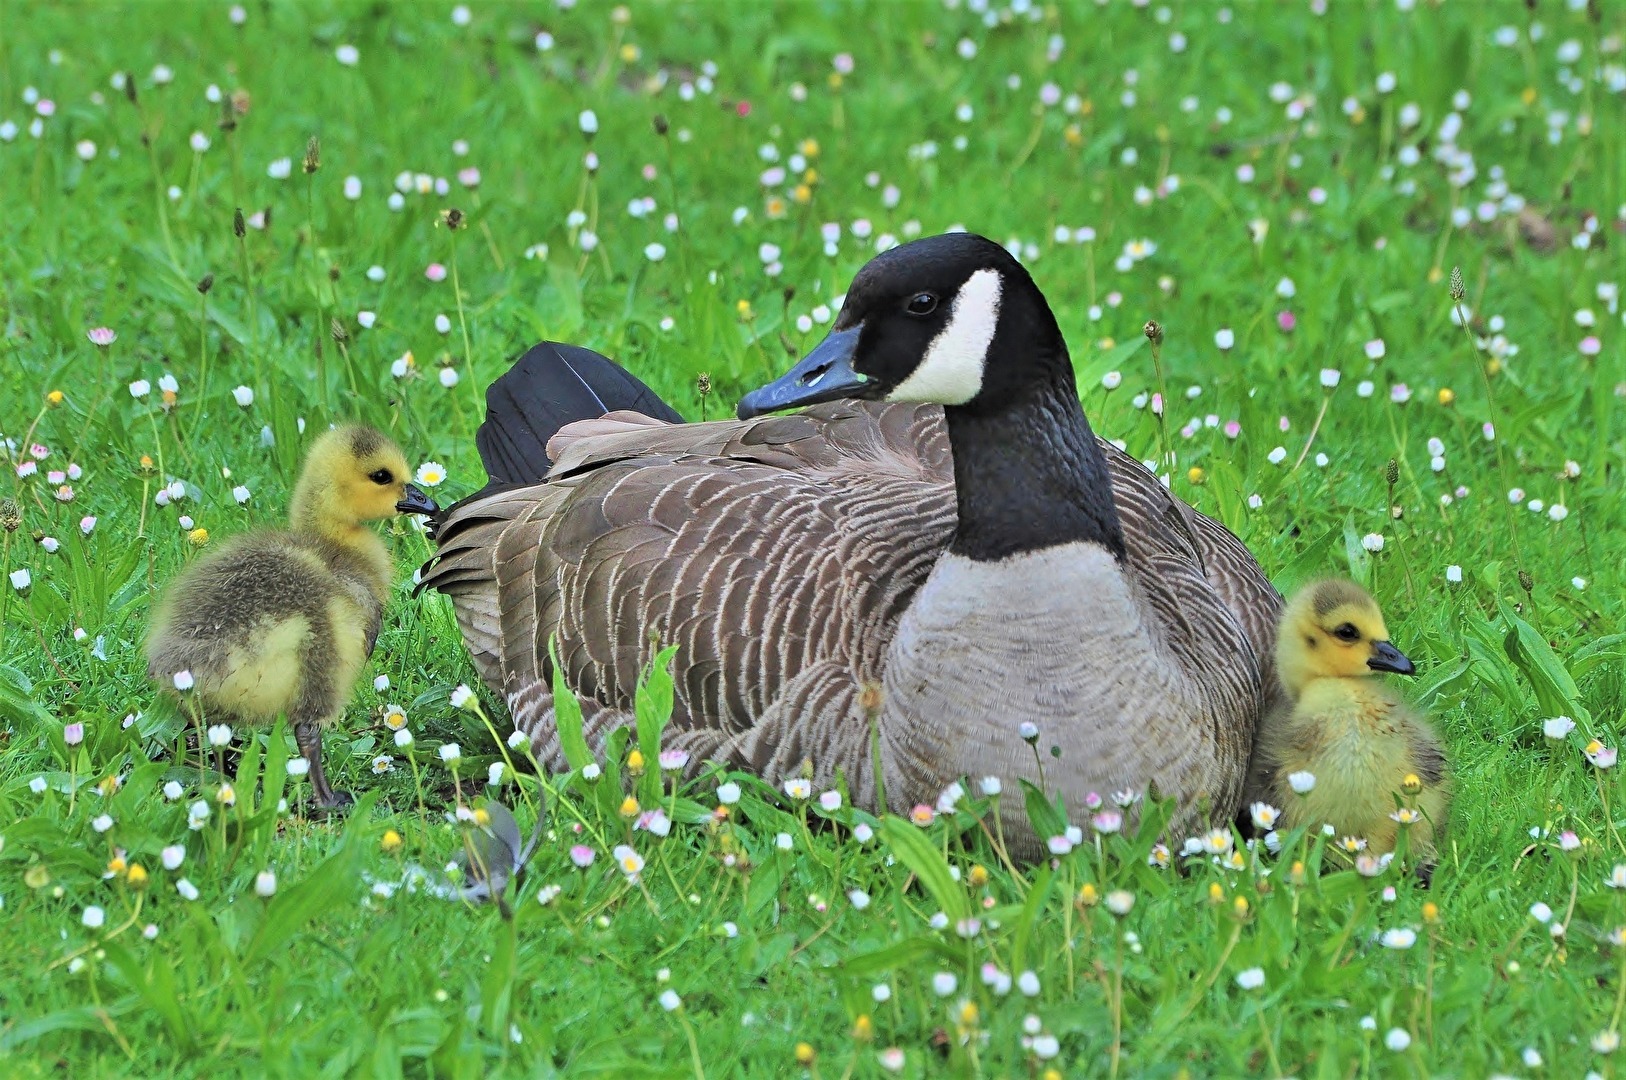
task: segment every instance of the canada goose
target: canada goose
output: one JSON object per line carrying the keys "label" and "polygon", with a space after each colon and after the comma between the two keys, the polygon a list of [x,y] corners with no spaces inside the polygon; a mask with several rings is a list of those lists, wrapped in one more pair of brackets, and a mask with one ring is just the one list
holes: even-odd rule
{"label": "canada goose", "polygon": [[[876,257],[858,273],[829,336],[783,378],[745,397],[737,421],[674,425],[622,410],[629,378],[606,359],[573,347],[538,346],[492,387],[480,445],[494,484],[445,513],[422,585],[448,593],[476,664],[545,760],[561,763],[552,707],[549,640],[556,636],[565,680],[581,701],[590,742],[631,721],[632,694],[655,641],[676,645],[676,703],[667,743],[756,770],[775,781],[811,762],[819,783],[843,771],[856,804],[878,805],[866,701],[874,704],[886,801],[894,808],[928,801],[961,775],[1039,779],[1033,751],[1017,733],[1024,720],[1036,723],[1047,775],[1076,809],[1089,793],[1153,784],[1189,812],[1235,813],[1271,664],[1278,596],[1238,538],[1172,496],[1141,464],[1093,435],[1080,406],[1066,345],[1045,299],[1024,268],[997,244],[967,233],[917,240]],[[562,417],[560,387],[599,383],[600,369],[617,373],[589,410]],[[761,414],[811,404],[798,416]]]}
{"label": "canada goose", "polygon": [[436,507],[409,479],[410,470],[399,448],[379,432],[357,424],[326,431],[312,445],[293,493],[289,529],[256,531],[231,539],[192,564],[169,586],[157,607],[146,644],[149,676],[167,690],[193,696],[207,716],[261,725],[287,714],[309,771],[316,805],[335,808],[351,802],[349,794],[331,789],[321,768],[320,726],[339,719],[376,640],[392,575],[392,561],[381,540],[362,523],[404,512],[431,513]]}
{"label": "canada goose", "polygon": [[[1375,677],[1378,673],[1415,674],[1415,665],[1391,644],[1382,613],[1370,595],[1352,582],[1328,579],[1298,591],[1283,613],[1277,645],[1277,668],[1288,700],[1261,721],[1249,794],[1282,810],[1278,828],[1331,823],[1339,837],[1365,839],[1368,853],[1379,855],[1394,850],[1401,819],[1421,815],[1409,824],[1409,850],[1427,862],[1436,836],[1445,828],[1450,790],[1443,747],[1427,720]],[[1313,789],[1297,794],[1291,776],[1306,773],[1314,777]]]}

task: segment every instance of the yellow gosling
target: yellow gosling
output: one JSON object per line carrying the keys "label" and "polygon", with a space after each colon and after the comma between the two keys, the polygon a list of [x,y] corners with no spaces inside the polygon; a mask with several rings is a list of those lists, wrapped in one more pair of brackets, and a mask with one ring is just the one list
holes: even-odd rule
{"label": "yellow gosling", "polygon": [[1277,669],[1289,703],[1263,719],[1255,744],[1250,801],[1264,801],[1282,810],[1278,828],[1332,824],[1338,837],[1364,839],[1367,852],[1376,856],[1395,850],[1399,829],[1409,829],[1409,850],[1423,865],[1431,862],[1436,842],[1446,825],[1451,790],[1444,750],[1428,719],[1375,677],[1381,673],[1415,674],[1413,663],[1391,644],[1382,613],[1370,595],[1351,582],[1329,579],[1300,590],[1282,614],[1277,643]]}
{"label": "yellow gosling", "polygon": [[430,513],[435,505],[409,481],[410,468],[398,447],[374,428],[347,424],[322,434],[311,446],[294,491],[288,529],[255,531],[227,541],[193,563],[169,586],[156,609],[146,645],[149,676],[167,691],[191,697],[207,716],[252,725],[270,724],[281,714],[291,719],[318,806],[341,807],[352,801],[349,794],[329,787],[321,766],[321,727],[339,720],[378,635],[393,568],[387,549],[365,523],[407,512]]}

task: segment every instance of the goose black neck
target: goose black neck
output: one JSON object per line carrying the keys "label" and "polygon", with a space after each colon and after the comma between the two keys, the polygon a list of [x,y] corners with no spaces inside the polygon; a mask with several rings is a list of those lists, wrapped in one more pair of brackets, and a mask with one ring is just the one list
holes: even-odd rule
{"label": "goose black neck", "polygon": [[992,561],[1069,543],[1098,543],[1122,561],[1126,549],[1105,460],[1080,405],[1070,364],[1064,351],[1046,378],[1030,383],[1011,399],[993,407],[953,406],[944,409],[957,489],[958,527],[949,551],[976,561]]}

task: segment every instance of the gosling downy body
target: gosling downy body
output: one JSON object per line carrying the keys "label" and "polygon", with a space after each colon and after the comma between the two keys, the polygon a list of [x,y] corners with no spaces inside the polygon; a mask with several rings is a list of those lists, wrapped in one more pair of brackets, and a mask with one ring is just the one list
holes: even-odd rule
{"label": "gosling downy body", "polygon": [[[597,380],[577,348],[542,345],[492,388],[483,435],[496,428],[504,455],[483,455],[495,484],[446,513],[437,528],[438,557],[422,584],[449,594],[475,662],[544,759],[560,765],[548,641],[556,636],[563,679],[580,701],[590,742],[631,721],[632,694],[655,641],[675,645],[676,704],[665,744],[752,769],[776,783],[811,763],[816,784],[842,773],[856,804],[877,809],[882,783],[890,810],[928,802],[959,777],[1000,776],[1007,798],[1021,799],[1016,780],[1040,778],[1019,724],[1036,722],[1047,782],[1078,809],[1088,793],[1152,786],[1180,801],[1184,816],[1234,814],[1271,672],[1278,596],[1237,537],[1172,496],[1140,463],[1093,435],[1081,409],[1068,353],[1051,309],[1025,269],[996,243],[957,233],[913,242],[876,257],[857,276],[828,338],[783,378],[745,397],[738,421],[672,425],[630,412],[621,392],[598,395],[610,415],[550,426],[556,384]],[[865,691],[877,687],[880,777],[873,766]],[[1045,838],[1018,834],[1012,843],[1037,855]],[[768,412],[807,404],[808,411],[783,417]]]}
{"label": "gosling downy body", "polygon": [[[1436,841],[1446,825],[1451,790],[1444,750],[1428,720],[1376,676],[1385,673],[1412,676],[1415,665],[1393,646],[1379,606],[1362,588],[1346,580],[1325,580],[1296,593],[1283,614],[1277,644],[1277,670],[1288,700],[1261,723],[1250,784],[1250,800],[1264,801],[1283,811],[1278,828],[1332,824],[1339,838],[1365,839],[1368,852],[1380,856],[1395,849],[1402,818],[1409,818],[1409,852],[1429,863]],[[1295,793],[1288,778],[1297,772],[1314,775],[1314,787],[1306,794]]]}
{"label": "gosling downy body", "polygon": [[[411,472],[399,448],[379,432],[357,424],[326,431],[312,445],[294,490],[288,529],[257,531],[233,538],[191,563],[167,589],[156,610],[146,645],[149,676],[166,690],[191,698],[206,719],[262,726],[285,714],[291,720],[319,807],[348,805],[350,795],[330,788],[321,765],[321,727],[340,718],[379,633],[384,603],[392,580],[392,560],[380,539],[365,524],[403,512],[430,513],[434,504],[408,480]],[[188,672],[194,684],[189,691],[176,691],[176,674]]]}

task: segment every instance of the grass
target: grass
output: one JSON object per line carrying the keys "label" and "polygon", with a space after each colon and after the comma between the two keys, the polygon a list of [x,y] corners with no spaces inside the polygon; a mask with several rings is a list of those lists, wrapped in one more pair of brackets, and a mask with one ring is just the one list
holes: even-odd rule
{"label": "grass", "polygon": [[[1626,986],[1626,894],[1604,883],[1622,861],[1620,772],[1588,765],[1585,742],[1618,743],[1623,705],[1622,321],[1622,24],[1613,6],[1348,2],[1319,18],[1303,6],[1126,5],[997,20],[937,5],[479,8],[460,26],[447,5],[252,4],[238,27],[223,6],[32,6],[1,40],[0,185],[8,236],[0,251],[0,429],[22,527],[0,538],[0,1048],[8,1075],[788,1075],[879,1076],[901,1050],[903,1075],[1540,1075],[1614,1074]],[[444,500],[484,482],[472,441],[484,386],[536,339],[576,341],[618,357],[690,417],[717,416],[819,339],[815,318],[883,238],[958,225],[1017,242],[1068,334],[1091,422],[1149,460],[1170,448],[1174,490],[1237,531],[1282,588],[1330,571],[1370,584],[1451,749],[1459,796],[1432,889],[1393,871],[1370,881],[1324,857],[1318,834],[1177,873],[1148,866],[1153,828],[1090,840],[1051,867],[1007,870],[966,806],[923,830],[710,772],[682,789],[625,775],[626,743],[602,758],[603,777],[538,779],[521,761],[496,791],[528,831],[543,798],[545,842],[502,910],[396,889],[410,863],[436,870],[478,834],[446,812],[479,804],[505,721],[499,703],[454,709],[450,691],[475,679],[444,601],[410,598],[406,572],[430,550],[404,523],[388,528],[402,575],[370,673],[326,747],[330,776],[365,796],[342,822],[307,813],[285,732],[242,732],[208,763],[175,754],[185,726],[145,679],[139,647],[153,595],[208,539],[281,518],[305,430],[352,417],[389,429],[415,459],[445,464]],[[631,832],[618,810],[624,783],[678,820],[666,839]],[[609,847],[629,840],[648,863],[635,884],[614,867]],[[399,702],[416,742],[400,751],[381,717]],[[741,788],[726,823],[711,823],[723,781]],[[1542,721],[1562,713],[1579,725],[1566,739],[1545,739]],[[1414,929],[1410,948],[1385,947],[1378,934]],[[585,872],[568,855],[580,842],[598,852]],[[1027,969],[1038,987],[997,992]],[[659,729],[658,676],[645,715]],[[455,774],[436,750],[461,746]]]}

